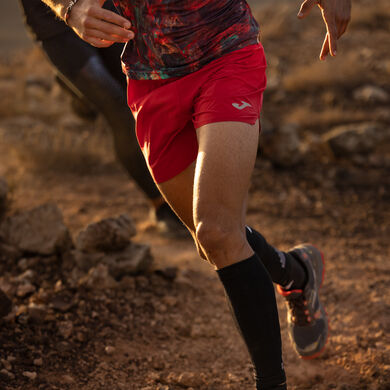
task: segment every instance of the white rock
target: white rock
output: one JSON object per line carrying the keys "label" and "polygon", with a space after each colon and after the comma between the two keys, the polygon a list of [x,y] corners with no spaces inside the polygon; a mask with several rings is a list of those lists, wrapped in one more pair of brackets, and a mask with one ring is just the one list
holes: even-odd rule
{"label": "white rock", "polygon": [[109,273],[107,265],[101,264],[97,265],[97,266],[90,269],[87,275],[86,275],[79,280],[79,284],[87,287],[91,289],[100,289],[115,288],[118,284],[112,277]]}
{"label": "white rock", "polygon": [[163,303],[170,307],[173,307],[177,305],[178,301],[177,297],[171,296],[164,296],[162,299]]}
{"label": "white rock", "polygon": [[22,284],[17,287],[16,295],[22,298],[36,291],[36,287],[30,283],[27,282],[27,283]]}
{"label": "white rock", "polygon": [[32,302],[28,305],[27,310],[29,317],[30,318],[35,321],[40,323],[44,321],[47,314],[48,310],[46,306],[42,304],[37,304]]}
{"label": "white rock", "polygon": [[35,380],[37,377],[37,373],[35,372],[25,371],[21,374],[24,376],[30,379],[31,380]]}
{"label": "white rock", "polygon": [[105,349],[105,353],[108,355],[112,355],[114,354],[116,349],[114,348],[116,347],[110,346],[106,346]]}
{"label": "white rock", "polygon": [[172,373],[168,375],[168,378],[169,382],[174,383],[180,386],[187,388],[201,388],[204,384],[204,380],[201,375],[197,373],[189,372],[184,372],[178,375],[172,374]]}
{"label": "white rock", "polygon": [[26,271],[16,276],[12,279],[13,281],[18,283],[25,282],[31,282],[35,280],[36,274],[33,270],[29,269],[26,270]]}
{"label": "white rock", "polygon": [[69,375],[63,375],[62,379],[63,381],[63,383],[68,384],[70,385],[75,383],[75,381],[73,377]]}
{"label": "white rock", "polygon": [[43,359],[41,358],[37,358],[33,360],[33,364],[37,366],[42,366],[43,364]]}
{"label": "white rock", "polygon": [[366,85],[364,86],[359,88],[354,91],[353,94],[354,99],[360,101],[370,103],[384,103],[389,101],[389,94],[383,89],[377,86],[373,85]]}

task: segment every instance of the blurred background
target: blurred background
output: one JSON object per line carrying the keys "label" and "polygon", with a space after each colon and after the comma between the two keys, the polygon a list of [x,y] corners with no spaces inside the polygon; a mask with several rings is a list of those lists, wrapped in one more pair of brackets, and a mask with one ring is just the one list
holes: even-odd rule
{"label": "blurred background", "polygon": [[[0,215],[7,216],[49,202],[55,202],[62,211],[65,223],[73,237],[89,223],[126,212],[134,219],[138,231],[135,241],[150,243],[157,266],[177,266],[181,284],[158,282],[147,275],[126,281],[128,290],[79,295],[79,290],[69,286],[62,268],[63,254],[51,266],[47,257],[27,255],[27,261],[0,255],[0,288],[9,294],[14,304],[23,307],[61,290],[75,297],[77,310],[69,308],[37,324],[18,314],[1,329],[0,345],[5,345],[11,362],[0,360],[0,367],[11,374],[0,373],[0,388],[15,389],[59,388],[106,389],[103,381],[112,380],[112,389],[174,389],[189,388],[218,390],[251,388],[251,370],[223,302],[222,294],[207,265],[199,261],[190,241],[167,240],[152,231],[148,223],[149,203],[115,160],[109,127],[101,115],[82,116],[74,107],[74,98],[58,83],[53,69],[38,46],[33,44],[24,26],[16,0],[0,0],[0,177],[8,183],[7,190],[0,191]],[[280,301],[286,367],[291,390],[388,390],[390,386],[390,16],[389,0],[353,0],[352,22],[338,45],[337,58],[318,59],[325,32],[319,9],[315,8],[307,19],[299,21],[296,16],[301,2],[290,0],[251,0],[250,4],[261,28],[261,41],[266,49],[268,86],[264,98],[259,156],[254,173],[247,222],[263,232],[271,244],[284,250],[302,241],[312,241],[324,251],[327,262],[327,275],[323,289],[323,298],[331,320],[332,336],[324,356],[313,362],[301,362],[291,348],[285,330],[285,311]],[[10,288],[8,281],[25,271],[28,263],[45,280],[35,279],[35,293],[19,295]],[[126,352],[108,357],[102,349],[107,341],[122,343],[130,332],[134,337]],[[199,381],[180,381],[174,371],[190,371]],[[43,352],[53,355],[40,366],[32,362]],[[55,324],[72,321],[74,330],[69,333]],[[23,370],[38,372],[38,379],[30,380]],[[123,314],[123,308],[129,305],[135,314]],[[67,372],[73,379],[59,379],[63,372]],[[39,347],[42,337],[51,347]],[[125,384],[119,388],[118,375]]]}
{"label": "blurred background", "polygon": [[[268,64],[268,86],[265,97],[262,121],[263,138],[268,147],[264,149],[264,155],[275,165],[289,166],[312,159],[327,161],[334,158],[347,158],[357,164],[382,167],[390,165],[388,125],[390,121],[389,106],[390,102],[389,11],[386,0],[377,1],[355,0],[352,20],[347,33],[339,42],[339,55],[324,62],[317,61],[324,34],[324,28],[319,11],[315,8],[306,20],[298,21],[296,17],[300,2],[288,1],[251,0],[250,3],[261,27],[261,40],[266,49]],[[69,168],[74,158],[78,159],[76,143],[81,142],[83,164],[91,157],[94,166],[96,156],[107,159],[112,148],[109,139],[101,142],[104,124],[97,121],[93,126],[97,131],[91,132],[91,123],[86,123],[68,110],[70,98],[55,82],[54,74],[41,52],[32,42],[25,29],[17,2],[5,0],[0,5],[1,99],[1,116],[12,124],[18,113],[20,133],[25,126],[35,127],[39,122],[31,122],[39,117],[42,125],[57,123],[56,129],[46,129],[46,142],[30,140],[37,134],[28,130],[26,135],[18,136],[13,132],[13,137],[23,138],[23,143],[28,144],[28,154],[34,153],[35,147],[44,147],[45,142],[50,143],[47,153],[57,151],[52,162],[60,164],[65,152],[73,153]],[[66,140],[76,123],[80,140]],[[375,131],[368,127],[367,122],[375,123]],[[83,137],[87,136],[82,130],[88,131],[88,143]],[[347,146],[344,137],[354,144]],[[359,123],[355,130],[347,127]]]}

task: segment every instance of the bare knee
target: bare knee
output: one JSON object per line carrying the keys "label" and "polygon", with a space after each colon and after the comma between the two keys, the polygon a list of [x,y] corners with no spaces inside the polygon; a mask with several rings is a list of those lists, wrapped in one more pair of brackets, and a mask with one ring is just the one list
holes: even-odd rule
{"label": "bare knee", "polygon": [[219,268],[226,266],[240,260],[244,259],[243,254],[245,251],[247,244],[246,240],[239,226],[217,223],[209,218],[196,224],[196,239],[209,261]]}
{"label": "bare knee", "polygon": [[194,230],[189,229],[191,235],[194,241],[197,251],[199,255],[202,259],[207,260],[207,257],[199,242],[197,238],[196,233]]}

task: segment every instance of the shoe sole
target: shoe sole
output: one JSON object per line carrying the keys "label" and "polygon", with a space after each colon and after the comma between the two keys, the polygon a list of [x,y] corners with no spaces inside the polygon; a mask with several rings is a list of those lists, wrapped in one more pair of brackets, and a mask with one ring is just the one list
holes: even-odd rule
{"label": "shoe sole", "polygon": [[[330,329],[329,322],[329,317],[325,309],[324,307],[324,310],[327,321],[327,334],[326,339],[324,345],[321,350],[312,355],[303,355],[305,356],[299,355],[299,357],[303,360],[312,360],[318,358],[324,351],[327,345],[329,338]],[[317,250],[320,254],[323,267],[322,268],[322,273],[320,285],[319,284],[319,291],[322,286],[324,281],[325,271],[325,259],[323,253],[315,246],[311,244],[307,244],[309,245]]]}

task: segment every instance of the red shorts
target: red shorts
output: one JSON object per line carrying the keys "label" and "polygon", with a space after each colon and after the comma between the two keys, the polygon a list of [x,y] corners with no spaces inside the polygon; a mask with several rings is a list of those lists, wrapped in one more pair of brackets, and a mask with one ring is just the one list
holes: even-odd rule
{"label": "red shorts", "polygon": [[161,183],[174,177],[190,165],[197,158],[198,148],[196,129],[207,124],[225,121],[233,121],[254,124],[259,118],[263,94],[266,84],[266,63],[263,48],[260,43],[230,53],[209,63],[199,70],[183,77],[158,80],[138,80],[128,79],[128,104],[136,120],[136,131],[138,140],[152,174],[157,183]]}

